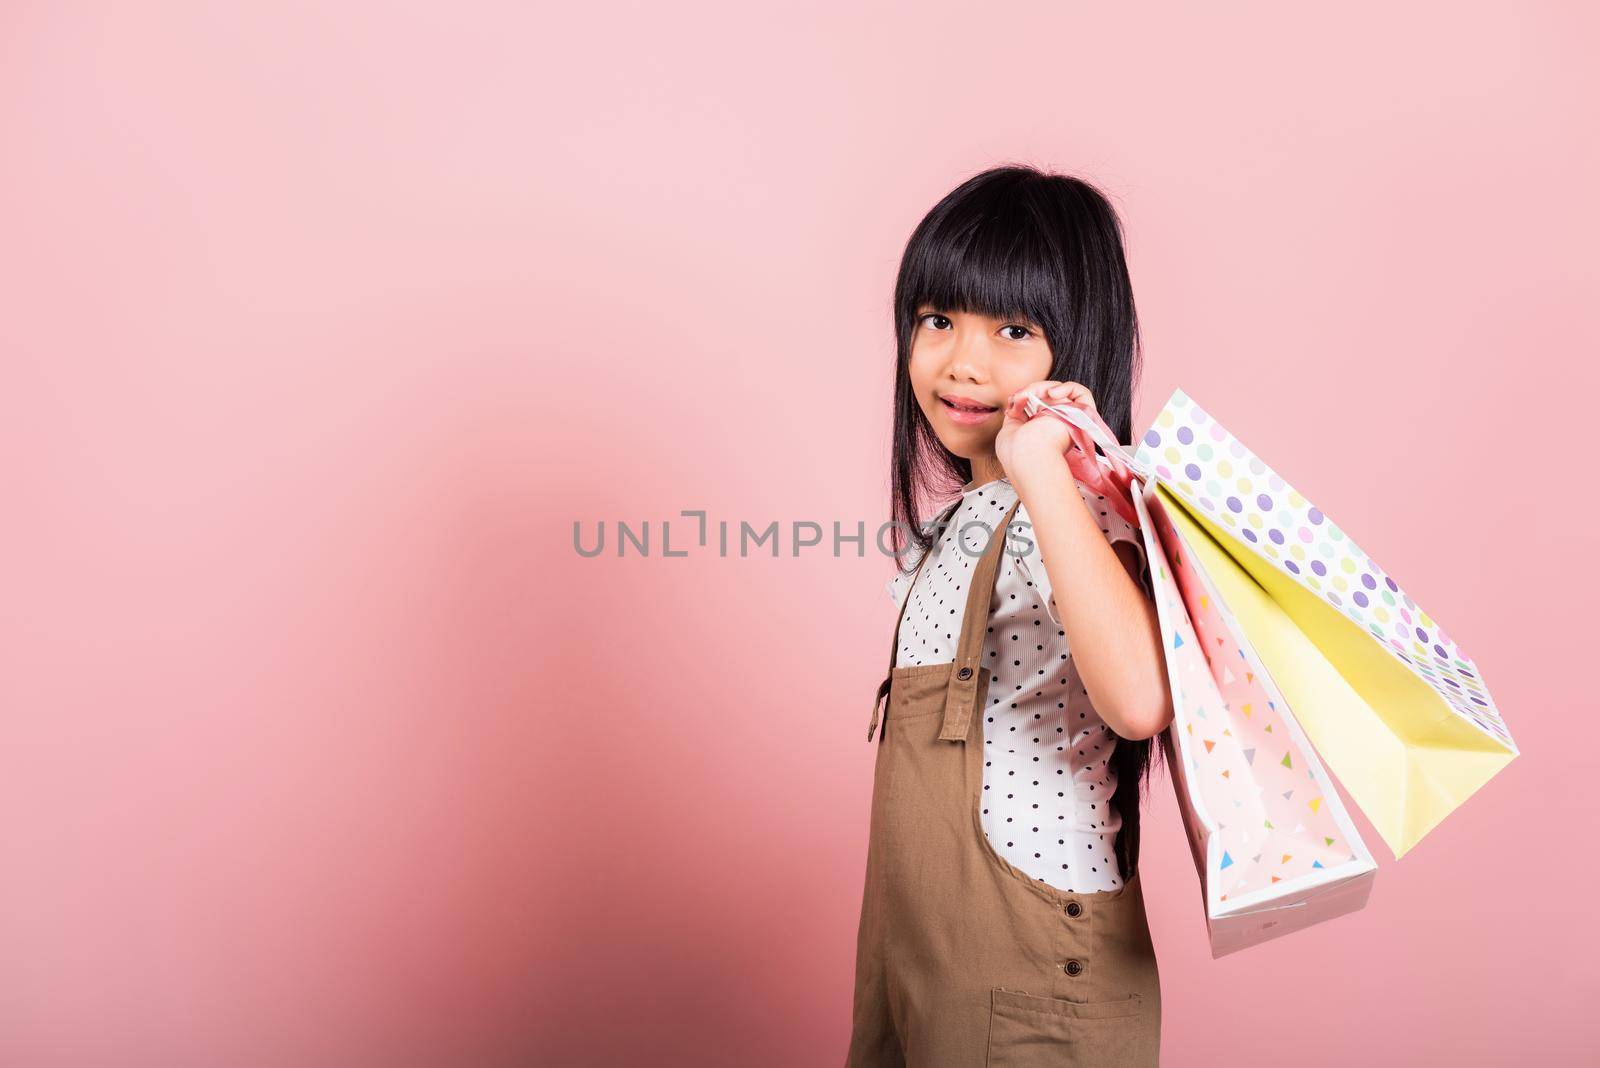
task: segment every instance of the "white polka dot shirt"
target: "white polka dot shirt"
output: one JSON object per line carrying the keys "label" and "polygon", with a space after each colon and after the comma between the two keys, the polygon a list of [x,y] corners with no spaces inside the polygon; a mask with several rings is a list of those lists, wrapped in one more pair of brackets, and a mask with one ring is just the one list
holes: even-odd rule
{"label": "white polka dot shirt", "polygon": [[[1073,663],[1043,561],[1024,506],[1019,505],[1001,561],[981,661],[992,672],[984,716],[985,755],[981,823],[996,854],[1030,877],[1070,892],[1116,889],[1121,884],[1113,851],[1121,819],[1109,803],[1117,778],[1109,763],[1117,737],[1096,713]],[[990,535],[1017,497],[1009,479],[968,486],[910,595],[900,630],[895,666],[953,662],[970,578]],[[1081,482],[1079,492],[1110,541],[1131,541],[1138,549],[1142,567],[1145,561],[1140,532]],[[919,558],[913,548],[906,567],[886,585],[891,598],[900,606]]]}

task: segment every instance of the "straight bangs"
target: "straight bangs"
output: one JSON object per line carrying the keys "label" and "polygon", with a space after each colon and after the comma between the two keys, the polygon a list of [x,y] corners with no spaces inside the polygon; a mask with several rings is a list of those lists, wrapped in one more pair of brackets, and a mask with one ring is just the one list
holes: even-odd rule
{"label": "straight bangs", "polygon": [[950,213],[913,238],[906,251],[896,294],[896,324],[908,331],[916,326],[918,309],[926,306],[942,312],[954,311],[1033,323],[1042,329],[1054,353],[1060,350],[1066,316],[1067,285],[1061,270],[1062,250],[1051,246],[1049,231],[1023,201],[1010,196],[985,205],[980,198],[957,202]]}

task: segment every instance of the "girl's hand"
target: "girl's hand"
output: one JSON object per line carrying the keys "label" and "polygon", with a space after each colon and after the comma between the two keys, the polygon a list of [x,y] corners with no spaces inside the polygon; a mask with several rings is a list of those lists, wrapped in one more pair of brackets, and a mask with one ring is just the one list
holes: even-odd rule
{"label": "girl's hand", "polygon": [[1064,460],[1074,479],[1108,501],[1132,525],[1140,523],[1132,501],[1131,474],[1126,468],[1109,467],[1099,459],[1089,432],[1075,427],[1052,414],[1041,412],[1030,419],[1025,414],[1027,398],[1034,394],[1053,406],[1074,405],[1099,415],[1092,393],[1080,383],[1043,381],[1032,384],[1012,396],[1006,407],[1004,424],[996,439],[996,455],[1013,484],[1032,479],[1034,473],[1055,468]]}
{"label": "girl's hand", "polygon": [[[1054,464],[1065,458],[1076,477],[1082,480],[1079,463],[1075,462],[1076,451],[1068,453],[1074,444],[1074,428],[1063,420],[1044,412],[1032,418],[1025,415],[1027,398],[1033,395],[1050,404],[1069,403],[1096,410],[1094,399],[1088,388],[1079,383],[1040,380],[1013,394],[1006,406],[1003,424],[995,443],[996,456],[1013,484],[1039,463]],[[1095,462],[1091,455],[1088,462]]]}

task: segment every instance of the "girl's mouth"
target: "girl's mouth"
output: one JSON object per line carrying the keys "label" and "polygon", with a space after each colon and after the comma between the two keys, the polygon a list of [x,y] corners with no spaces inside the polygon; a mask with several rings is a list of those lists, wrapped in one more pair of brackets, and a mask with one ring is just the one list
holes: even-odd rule
{"label": "girl's mouth", "polygon": [[964,397],[948,396],[939,396],[939,400],[945,406],[952,421],[964,425],[977,425],[983,423],[1000,410],[996,407],[983,405]]}

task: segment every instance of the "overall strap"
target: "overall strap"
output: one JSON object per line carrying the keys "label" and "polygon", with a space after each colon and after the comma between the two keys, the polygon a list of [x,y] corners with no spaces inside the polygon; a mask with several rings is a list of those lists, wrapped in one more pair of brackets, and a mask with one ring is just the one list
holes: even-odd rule
{"label": "overall strap", "polygon": [[[878,689],[869,726],[868,741],[872,740],[878,724],[882,702],[890,690],[898,647],[898,637],[917,577],[933,552],[931,547],[922,554],[907,586],[906,593],[902,599],[892,639],[888,670]],[[942,533],[940,528],[959,506],[964,498],[959,498],[936,516],[934,534],[935,546]]]}
{"label": "overall strap", "polygon": [[988,546],[973,573],[963,617],[962,630],[948,685],[940,739],[966,741],[970,722],[978,701],[978,685],[987,678],[987,669],[980,665],[994,591],[1007,530],[1021,502],[1019,496],[991,536]]}

